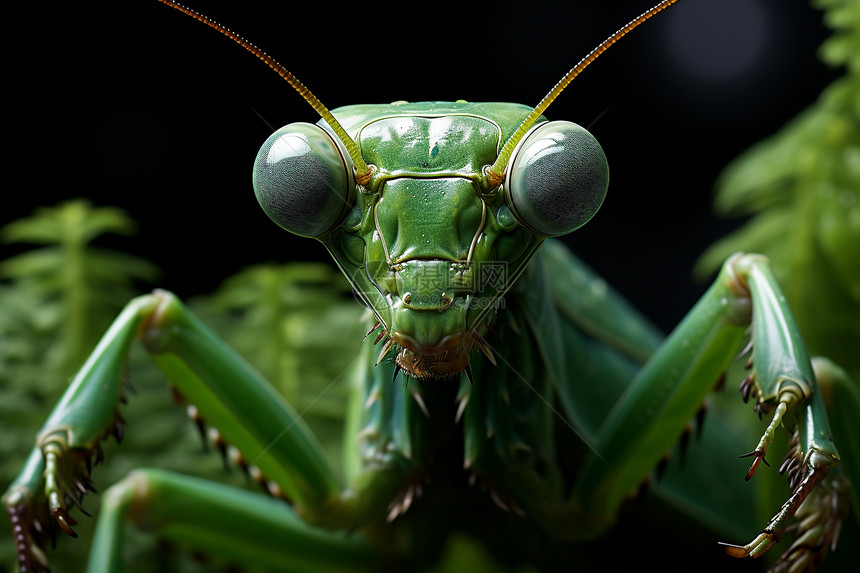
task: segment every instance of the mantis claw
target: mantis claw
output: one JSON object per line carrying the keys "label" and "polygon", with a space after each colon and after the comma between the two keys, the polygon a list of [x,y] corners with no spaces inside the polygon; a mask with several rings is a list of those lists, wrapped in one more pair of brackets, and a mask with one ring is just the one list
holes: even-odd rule
{"label": "mantis claw", "polygon": [[749,375],[743,379],[739,387],[739,391],[741,392],[744,403],[748,402],[750,395],[754,387],[754,379],[752,375]]}
{"label": "mantis claw", "polygon": [[[768,447],[772,443],[776,429],[781,423],[783,417],[787,410],[792,396],[779,402],[771,422],[766,429],[756,448],[752,451],[746,454],[740,456],[738,458],[755,457],[745,477],[745,481],[749,481],[753,476],[757,470],[760,463],[763,462],[766,466],[771,467],[765,458]],[[757,408],[757,412],[758,410],[761,416],[761,410]],[[758,406],[760,402],[755,403]]]}
{"label": "mantis claw", "polygon": [[[816,570],[829,551],[835,551],[841,529],[841,524],[848,514],[850,505],[848,498],[849,486],[846,479],[840,473],[833,477],[828,487],[813,487],[808,498],[798,509],[795,515],[798,523],[784,530],[794,534],[795,538],[792,544],[771,568],[770,573],[797,573]],[[725,544],[727,553],[735,557],[756,556],[760,555],[758,547],[748,552],[747,548],[753,547],[762,535],[766,535],[767,531],[761,534],[750,545],[742,547]],[[814,483],[819,482],[827,470],[811,469],[812,475],[804,479]],[[778,528],[772,535],[773,541],[779,541]],[[775,524],[779,523],[779,513],[770,523]]]}
{"label": "mantis claw", "polygon": [[764,554],[773,544],[776,541],[774,532],[766,530],[760,533],[749,544],[742,546],[720,542],[719,544],[724,547],[727,554],[732,557],[739,558],[743,558],[748,557],[757,558]]}
{"label": "mantis claw", "polygon": [[77,525],[77,521],[70,517],[63,507],[51,508],[51,515],[62,531],[73,538],[77,538],[78,534],[72,529],[72,526]]}
{"label": "mantis claw", "polygon": [[391,523],[398,517],[404,514],[411,507],[413,502],[422,495],[423,491],[422,483],[420,477],[407,484],[405,488],[401,491],[389,505],[387,509],[386,522]]}
{"label": "mantis claw", "polygon": [[760,462],[763,462],[766,466],[770,467],[770,465],[765,458],[766,450],[759,450],[757,449],[746,454],[743,454],[737,457],[740,458],[755,457],[745,477],[745,481],[749,481],[753,476],[757,470]]}
{"label": "mantis claw", "polygon": [[[794,485],[792,494],[763,530],[751,542],[743,546],[720,542],[729,556],[740,558],[761,556],[776,542],[780,541],[785,533],[793,529],[796,533],[796,540],[781,557],[771,572],[801,572],[810,564],[818,563],[837,540],[842,523],[848,512],[847,487],[837,475],[828,489],[816,487],[827,474],[830,468],[822,454],[813,451],[809,461],[804,464],[802,476]],[[788,522],[796,516],[800,522],[795,526],[789,527]]]}

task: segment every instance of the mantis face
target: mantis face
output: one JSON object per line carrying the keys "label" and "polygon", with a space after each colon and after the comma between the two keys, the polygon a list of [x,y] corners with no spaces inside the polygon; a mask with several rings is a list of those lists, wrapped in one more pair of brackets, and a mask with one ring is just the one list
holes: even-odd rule
{"label": "mantis face", "polygon": [[372,331],[383,328],[375,341],[386,340],[376,364],[395,346],[397,366],[418,379],[454,377],[469,370],[469,353],[475,345],[494,363],[493,353],[478,332],[490,309],[495,308],[545,238],[569,233],[587,222],[601,205],[608,185],[608,169],[602,149],[586,130],[570,122],[547,122],[541,114],[573,79],[615,42],[678,0],[664,0],[615,32],[572,68],[534,108],[504,103],[471,104],[464,102],[348,106],[331,112],[294,75],[256,46],[204,16],[171,1],[170,6],[207,24],[255,55],[292,86],[324,120],[318,124],[291,124],[272,135],[261,148],[254,166],[254,190],[263,209],[276,223],[295,234],[318,239],[325,245],[358,294],[378,320]]}
{"label": "mantis face", "polygon": [[339,137],[321,125],[291,124],[272,135],[261,148],[254,167],[254,189],[264,210],[279,225],[296,234],[316,238],[325,245],[358,294],[377,318],[378,340],[386,339],[379,360],[395,348],[397,366],[418,379],[454,377],[469,369],[469,353],[477,347],[493,360],[492,352],[481,336],[481,328],[546,237],[569,233],[590,219],[603,201],[608,183],[607,160],[594,137],[573,123],[539,121],[513,151],[505,181],[494,185],[484,169],[496,160],[503,145],[533,108],[501,103],[429,103],[351,106],[334,110],[333,114],[360,148],[361,157],[370,165],[370,177],[357,183],[350,157]]}

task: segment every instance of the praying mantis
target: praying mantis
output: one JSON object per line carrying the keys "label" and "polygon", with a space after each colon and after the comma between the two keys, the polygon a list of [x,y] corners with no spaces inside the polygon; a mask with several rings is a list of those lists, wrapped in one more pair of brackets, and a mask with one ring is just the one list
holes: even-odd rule
{"label": "praying mantis", "polygon": [[[417,116],[421,117],[428,116],[434,119],[440,116],[451,115],[449,114],[454,113],[449,109],[444,107],[438,108],[416,108],[410,112],[410,116]],[[434,377],[437,375],[434,371],[429,374],[424,374],[428,370],[423,367],[415,367],[414,365],[410,371],[409,367],[406,361],[399,365],[404,368],[415,378],[422,379],[428,377]],[[465,367],[455,372],[455,368],[460,368],[460,362],[456,366],[449,370],[445,370],[442,374],[441,378],[451,377],[461,372],[465,371]],[[492,362],[494,353],[491,347],[488,352],[484,350],[483,346],[487,343],[483,342],[475,342],[480,347],[482,347],[478,349],[484,352],[486,359]],[[392,370],[397,367],[388,362],[383,362],[378,366],[379,370],[386,370],[384,369]],[[470,116],[477,116],[484,117],[480,114],[486,114],[490,112],[484,111],[470,111],[468,115]],[[479,374],[475,376],[476,380],[475,385],[480,388],[480,381],[483,375]],[[600,454],[601,447],[597,447],[591,451],[599,456]],[[402,497],[400,503],[400,508],[404,505],[409,506],[405,501],[406,497]],[[389,260],[385,263],[389,266],[398,264],[396,263],[398,262]],[[357,289],[361,292],[367,292],[362,286]],[[510,127],[506,127],[500,130],[504,132],[511,129]],[[330,230],[326,229],[320,232],[325,235]],[[410,496],[414,496],[414,491],[410,494],[408,489],[406,495]],[[357,550],[359,554],[364,550],[362,548],[358,548]],[[386,322],[386,329],[390,328],[390,324]],[[420,403],[416,401],[419,405],[419,409],[423,411],[424,407],[420,407]],[[437,256],[433,256],[429,259],[435,259],[440,258]],[[396,343],[406,347],[407,345],[400,342]],[[501,124],[502,122],[493,116],[495,120]],[[495,494],[497,497],[503,495],[497,492]],[[423,260],[427,257],[419,257],[418,261],[419,260]],[[388,111],[381,115],[387,115],[391,113]],[[311,231],[303,231],[304,235]],[[395,513],[394,517],[397,517],[398,512],[393,512]],[[381,233],[382,237],[386,235],[386,233]],[[501,504],[506,505],[504,501],[503,499]],[[487,193],[492,194],[492,189]],[[378,333],[374,333],[374,337],[376,337]],[[458,360],[466,360],[462,358],[458,358]],[[491,376],[488,374],[482,374],[485,376]],[[462,398],[459,403],[463,404]],[[403,511],[405,512],[406,507],[403,507]],[[495,111],[492,113],[503,113]],[[512,112],[506,111],[505,113],[514,113]],[[487,367],[485,363],[482,367]],[[517,273],[521,272],[518,268]],[[394,385],[396,389],[399,386]],[[305,505],[300,503],[299,506]],[[488,186],[492,187],[492,183]],[[385,358],[384,354],[381,358]],[[373,112],[376,113],[383,113],[381,112]],[[594,528],[599,530],[599,527]],[[433,344],[427,343],[431,346]],[[479,358],[480,361],[484,359]],[[387,249],[387,245],[384,249]],[[439,310],[438,308],[433,310]],[[371,406],[374,404],[371,402]],[[410,408],[414,408],[412,405]],[[477,338],[474,340],[478,340]]]}

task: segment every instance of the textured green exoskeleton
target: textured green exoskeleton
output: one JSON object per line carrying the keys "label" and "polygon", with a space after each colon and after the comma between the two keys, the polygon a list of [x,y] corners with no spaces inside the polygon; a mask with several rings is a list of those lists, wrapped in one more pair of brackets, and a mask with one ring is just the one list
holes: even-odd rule
{"label": "textured green exoskeleton", "polygon": [[[219,430],[219,438],[234,447],[271,494],[289,500],[291,507],[263,496],[157,470],[139,470],[108,490],[100,516],[89,571],[120,571],[123,527],[128,520],[181,546],[219,555],[249,568],[308,571],[367,571],[394,564],[404,568],[420,566],[409,542],[439,532],[409,519],[411,506],[462,504],[470,482],[479,482],[497,506],[540,528],[544,538],[566,543],[584,541],[608,531],[623,504],[674,445],[744,345],[751,354],[741,391],[770,422],[752,452],[748,480],[764,458],[780,424],[796,429],[783,467],[793,491],[762,532],[747,546],[726,545],[730,556],[759,556],[784,535],[793,516],[802,516],[798,540],[775,565],[777,570],[801,571],[814,566],[835,542],[848,509],[848,478],[857,481],[856,463],[842,464],[832,440],[817,376],[822,374],[839,393],[841,408],[860,413],[860,397],[845,375],[824,361],[812,364],[766,259],[738,253],[727,261],[714,284],[667,339],[553,238],[574,231],[593,216],[603,201],[609,182],[606,157],[593,136],[574,123],[545,120],[541,112],[580,70],[630,29],[674,2],[667,0],[632,22],[577,66],[537,108],[505,103],[430,102],[348,106],[329,112],[281,66],[243,40],[239,41],[292,83],[325,118],[317,124],[291,124],[266,140],[254,166],[254,189],[263,208],[274,221],[291,232],[322,241],[374,318],[354,372],[355,391],[347,420],[346,483],[340,483],[310,432],[290,405],[166,291],[133,299],[113,324],[45,424],[25,468],[3,498],[11,516],[22,572],[48,569],[42,548],[55,526],[72,534],[69,504],[78,505],[89,486],[90,462],[106,434],[118,431],[121,369],[129,346],[138,338],[201,418]],[[751,511],[738,518],[734,507],[754,504],[733,485],[731,504],[703,493],[689,497],[671,477],[657,495],[728,535],[746,535],[757,525]],[[741,447],[716,417],[689,463],[708,463]],[[727,488],[731,472],[721,463],[710,477]],[[195,13],[196,17],[233,38],[237,37]]]}
{"label": "textured green exoskeleton", "polygon": [[[608,182],[608,168],[601,148],[586,130],[568,122],[541,123],[525,140],[517,154],[511,185],[488,187],[481,169],[495,160],[502,146],[533,108],[512,104],[476,104],[460,102],[349,106],[334,111],[339,122],[357,140],[364,158],[375,167],[371,179],[356,192],[347,153],[340,154],[336,138],[322,127],[303,124],[289,126],[275,133],[262,147],[254,171],[255,188],[263,209],[285,229],[321,240],[377,320],[386,341],[380,360],[392,346],[398,350],[396,364],[418,379],[457,377],[468,367],[472,347],[487,348],[482,339],[483,325],[547,236],[565,234],[584,224],[601,205]],[[557,181],[582,180],[574,192]]]}

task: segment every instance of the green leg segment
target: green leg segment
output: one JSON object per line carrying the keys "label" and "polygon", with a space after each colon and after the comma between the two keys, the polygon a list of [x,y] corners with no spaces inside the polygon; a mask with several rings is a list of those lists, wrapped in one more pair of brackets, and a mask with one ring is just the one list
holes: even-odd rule
{"label": "green leg segment", "polygon": [[363,344],[355,378],[357,383],[347,417],[345,478],[351,486],[339,499],[340,507],[330,516],[322,515],[315,517],[317,523],[351,529],[369,521],[391,521],[408,510],[412,503],[420,494],[425,476],[423,471],[428,459],[429,441],[432,437],[426,426],[428,416],[423,396],[423,387],[413,383],[399,382],[398,369],[392,359],[394,353],[378,355],[387,351],[369,344]]}
{"label": "green leg segment", "polygon": [[224,440],[238,449],[250,464],[257,467],[266,479],[279,485],[285,496],[303,510],[314,511],[322,508],[339,494],[339,487],[333,472],[321,455],[319,446],[299,416],[281,396],[231,349],[196,319],[175,297],[163,293],[159,308],[150,318],[142,339],[145,346],[182,395],[195,405],[203,419],[217,429]]}
{"label": "green leg segment", "polygon": [[748,364],[751,373],[741,385],[745,400],[752,397],[759,415],[770,415],[770,422],[756,448],[746,456],[754,458],[746,479],[750,479],[766,453],[778,426],[789,423],[798,427],[790,456],[783,469],[790,473],[791,496],[752,544],[743,547],[727,546],[727,552],[733,556],[759,555],[783,536],[790,520],[838,460],[813,370],[793,319],[765,258],[753,255],[737,255],[728,260],[714,284],[639,373],[600,427],[595,444],[596,451],[588,460],[574,488],[572,500],[581,513],[595,522],[596,529],[609,524],[618,508],[673,446],[734,358],[750,327],[753,357]]}
{"label": "green leg segment", "polygon": [[620,503],[637,489],[643,480],[678,439],[736,353],[749,320],[749,300],[733,295],[725,270],[635,378],[604,422],[599,432],[596,447],[600,457],[594,456],[589,459],[577,484],[573,498],[584,506],[585,512],[599,518],[614,515]]}
{"label": "green leg segment", "polygon": [[816,357],[812,361],[818,383],[827,408],[835,442],[839,444],[842,455],[840,463],[846,475],[854,486],[850,489],[851,504],[856,519],[860,525],[860,431],[858,431],[858,420],[860,420],[860,382],[850,378],[846,371],[826,358]]}
{"label": "green leg segment", "polygon": [[126,353],[145,320],[159,307],[159,297],[145,296],[131,301],[114,322],[69,387],[41,430],[25,467],[3,496],[15,534],[20,571],[46,571],[47,563],[41,549],[55,538],[57,528],[73,536],[75,521],[67,514],[68,505],[79,505],[83,496],[91,487],[89,476],[91,463],[101,461],[100,441],[112,433],[119,439],[122,434],[122,421],[118,411],[119,401],[125,398],[121,382]]}
{"label": "green leg segment", "polygon": [[[559,467],[581,459],[595,448],[595,439],[600,422],[635,373],[638,365],[615,349],[603,345],[582,333],[587,332],[599,340],[610,338],[587,327],[600,315],[624,316],[625,308],[617,308],[612,297],[602,296],[606,287],[550,242],[551,249],[535,260],[526,279],[531,288],[517,294],[490,339],[498,365],[491,365],[481,357],[473,358],[472,369],[476,379],[486,381],[473,387],[467,382],[462,385],[459,396],[465,442],[465,466],[490,493],[497,505],[510,511],[527,513],[552,537],[566,541],[578,541],[592,536],[593,527],[590,518],[564,502],[565,486]],[[577,299],[580,289],[596,293],[587,303],[578,302],[561,317],[555,309],[559,302]],[[569,267],[577,270],[564,273],[564,280],[555,282],[556,276]],[[585,285],[572,291],[565,286],[568,282]],[[623,351],[633,346],[625,341],[620,346]],[[563,452],[567,463],[560,459],[559,452]],[[639,335],[644,328],[632,328]]]}
{"label": "green leg segment", "polygon": [[126,522],[132,522],[140,528],[183,549],[191,549],[244,568],[291,572],[323,573],[369,571],[375,562],[373,549],[361,536],[333,532],[307,526],[285,503],[274,502],[269,496],[157,469],[144,469],[136,471],[106,491],[96,530],[88,568],[89,573],[111,573],[125,570],[122,558],[123,533]]}
{"label": "green leg segment", "polygon": [[[100,441],[111,433],[121,439],[123,425],[118,406],[125,398],[122,382],[127,352],[133,341],[139,338],[182,396],[192,403],[203,420],[218,430],[221,439],[241,453],[242,460],[261,481],[293,503],[301,518],[332,528],[354,528],[383,512],[391,497],[408,479],[407,468],[397,466],[404,443],[386,445],[386,456],[377,456],[374,466],[355,476],[356,488],[343,492],[312,434],[289,404],[231,349],[207,329],[170,293],[160,291],[132,300],[108,330],[43,427],[25,468],[3,496],[16,536],[21,570],[38,571],[47,567],[41,548],[50,542],[58,528],[73,536],[74,521],[67,513],[71,505],[80,506],[81,497],[91,488],[89,477],[92,463],[101,461]],[[388,407],[403,409],[403,405],[392,397]]]}
{"label": "green leg segment", "polygon": [[[836,551],[842,525],[853,505],[856,516],[860,519],[857,488],[850,485],[860,483],[857,457],[860,453],[856,427],[857,417],[860,413],[860,391],[845,371],[826,359],[816,358],[812,363],[819,388],[800,412],[798,424],[791,438],[790,449],[780,468],[780,473],[787,474],[793,493],[758,536],[745,546],[726,545],[728,554],[740,557],[762,555],[773,543],[781,538],[792,516],[797,522],[794,541],[775,564],[772,570],[796,572],[816,569],[828,551]],[[839,444],[844,456],[837,465],[832,457],[836,452],[827,448],[832,436]],[[832,435],[827,422],[826,402],[834,423]]]}

